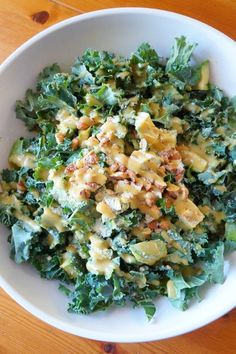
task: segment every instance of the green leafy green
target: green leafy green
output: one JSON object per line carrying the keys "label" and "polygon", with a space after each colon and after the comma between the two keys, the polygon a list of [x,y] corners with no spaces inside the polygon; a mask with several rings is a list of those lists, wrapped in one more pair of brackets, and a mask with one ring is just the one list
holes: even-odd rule
{"label": "green leafy green", "polygon": [[134,52],[131,57],[131,63],[138,64],[143,64],[147,63],[152,66],[155,67],[157,67],[159,63],[159,59],[157,54],[155,50],[152,48],[151,47],[149,43],[143,43],[138,47],[137,51]]}
{"label": "green leafy green", "polygon": [[33,130],[36,128],[37,124],[37,117],[36,112],[38,104],[39,94],[35,93],[31,90],[27,90],[25,97],[25,102],[21,101],[17,101],[16,104],[16,117],[24,121],[24,122],[29,130]]}
{"label": "green leafy green", "polygon": [[14,259],[16,263],[21,263],[29,260],[30,255],[30,251],[32,247],[33,243],[34,242],[32,242],[36,234],[36,232],[31,228],[27,225],[21,222],[22,221],[18,221],[12,226],[11,247],[11,257]]}
{"label": "green leafy green", "polygon": [[226,240],[232,241],[236,242],[236,224],[234,223],[226,223],[225,226],[225,236]]}
{"label": "green leafy green", "polygon": [[30,262],[39,272],[42,278],[51,279],[58,279],[65,282],[70,282],[70,280],[67,273],[60,267],[60,259],[61,257],[57,254],[51,255],[46,253],[42,254],[40,249],[39,248],[39,253],[30,258]]}
{"label": "green leafy green", "polygon": [[90,71],[95,71],[104,63],[111,64],[112,62],[112,55],[104,51],[100,51],[89,49],[87,49],[84,53],[82,57],[82,61],[84,64],[89,70]]}
{"label": "green leafy green", "polygon": [[143,300],[139,301],[139,306],[142,306],[144,310],[148,320],[150,321],[154,316],[156,312],[156,307],[153,302],[146,300]]}
{"label": "green leafy green", "polygon": [[177,308],[182,310],[186,310],[188,307],[191,299],[192,300],[195,296],[195,298],[199,299],[198,289],[201,286],[207,281],[207,277],[203,272],[203,274],[196,276],[192,276],[189,280],[185,280],[181,274],[178,274],[171,277],[171,280],[173,283],[175,291],[175,297],[170,298],[170,301],[173,306]]}
{"label": "green leafy green", "polygon": [[2,180],[8,183],[11,182],[17,182],[18,180],[18,174],[16,170],[4,169],[3,169],[1,174],[2,178]]}
{"label": "green leafy green", "polygon": [[166,202],[164,198],[159,198],[157,201],[157,206],[161,208],[161,210],[164,215],[168,215],[172,217],[173,217],[177,214],[175,214],[175,209],[173,205],[172,205],[169,207],[166,206]]}
{"label": "green leafy green", "polygon": [[188,67],[191,56],[196,44],[189,44],[184,36],[175,39],[175,41],[169,58],[166,64],[166,72],[176,72],[182,69],[184,69]]}
{"label": "green leafy green", "polygon": [[206,272],[208,276],[208,280],[212,283],[223,283],[224,279],[224,244],[220,242],[217,246],[210,251],[210,259],[205,262],[204,266],[205,272]]}
{"label": "green leafy green", "polygon": [[9,227],[10,227],[17,221],[15,217],[13,216],[12,211],[12,207],[8,205],[5,205],[0,207],[0,222],[5,225]]}
{"label": "green leafy green", "polygon": [[73,74],[77,77],[78,77],[80,86],[81,85],[86,84],[94,84],[95,82],[94,78],[91,73],[87,70],[85,65],[83,64],[79,58],[78,57],[71,69],[72,73]]}
{"label": "green leafy green", "polygon": [[118,98],[117,95],[112,89],[109,85],[102,85],[102,86],[95,94],[96,99],[98,99],[102,104],[109,105],[111,106],[116,104],[118,102]]}

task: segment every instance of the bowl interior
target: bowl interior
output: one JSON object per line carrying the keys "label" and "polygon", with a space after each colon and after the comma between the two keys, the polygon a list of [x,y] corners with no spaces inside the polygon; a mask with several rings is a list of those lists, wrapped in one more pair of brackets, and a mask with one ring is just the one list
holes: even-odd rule
{"label": "bowl interior", "polygon": [[[97,12],[72,18],[40,34],[28,42],[7,60],[0,70],[1,109],[0,140],[1,155],[0,168],[5,168],[9,149],[15,138],[26,134],[22,122],[15,119],[14,106],[16,99],[22,98],[26,89],[34,84],[37,74],[47,65],[57,62],[66,70],[73,62],[76,57],[89,47],[111,51],[124,55],[128,55],[143,41],[148,42],[157,50],[160,56],[167,57],[175,36],[186,35],[189,41],[198,43],[194,57],[196,61],[209,59],[211,63],[211,81],[224,89],[227,94],[232,95],[236,94],[236,72],[235,68],[236,46],[230,39],[209,27],[191,19],[172,13],[148,9],[117,9]],[[26,265],[17,265],[9,259],[9,247],[7,241],[8,230],[1,226],[0,231],[0,285],[24,307],[40,318],[68,332],[95,339],[115,341],[139,341],[160,339],[190,331],[215,319],[235,306],[236,280],[236,252],[227,257],[226,266],[227,279],[223,285],[215,285],[205,290],[205,298],[201,303],[195,304],[186,312],[180,312],[172,308],[166,299],[157,300],[157,318],[148,326],[142,310],[129,307],[123,308],[114,308],[104,313],[99,313],[87,316],[70,315],[66,312],[67,300],[61,293],[57,291],[58,282],[40,279],[35,271]]]}

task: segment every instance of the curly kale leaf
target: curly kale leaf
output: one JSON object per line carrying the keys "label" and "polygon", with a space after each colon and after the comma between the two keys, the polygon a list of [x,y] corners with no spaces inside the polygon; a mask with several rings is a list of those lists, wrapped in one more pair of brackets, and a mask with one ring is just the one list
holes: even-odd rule
{"label": "curly kale leaf", "polygon": [[93,76],[87,69],[84,63],[78,58],[77,58],[71,70],[73,75],[79,80],[79,84],[81,85],[86,84],[90,84],[90,85],[95,83],[95,80]]}
{"label": "curly kale leaf", "polygon": [[198,275],[193,275],[185,279],[182,274],[178,273],[178,274],[175,273],[169,277],[173,283],[174,290],[170,295],[170,301],[173,306],[179,309],[184,310],[188,308],[191,299],[196,298],[200,301],[199,291],[202,286],[208,282],[213,283],[223,283],[224,279],[224,243],[219,243],[214,247],[208,248],[205,253],[203,262],[201,263],[203,266],[202,273]]}
{"label": "curly kale leaf", "polygon": [[70,282],[70,279],[68,275],[63,268],[60,267],[61,263],[61,256],[57,254],[52,255],[45,253],[43,254],[39,254],[32,257],[31,256],[30,262],[39,272],[42,278],[51,279],[57,279],[66,282]]}
{"label": "curly kale leaf", "polygon": [[230,221],[234,222],[236,217],[236,191],[232,191],[230,192],[226,192],[222,197],[222,206],[224,211],[225,211],[227,218],[228,221]]}
{"label": "curly kale leaf", "polygon": [[169,74],[170,80],[175,86],[182,90],[186,89],[185,88],[185,84],[192,86],[196,85],[199,81],[201,77],[201,72],[200,74],[201,67],[196,67],[189,65],[190,59],[191,61],[192,54],[197,44],[189,44],[184,36],[182,36],[176,39],[172,48],[171,54],[166,64],[166,73]]}
{"label": "curly kale leaf", "polygon": [[208,281],[211,283],[221,283],[221,285],[224,281],[224,244],[223,242],[219,242],[214,248],[209,248],[209,249],[204,260],[204,270],[208,277]]}
{"label": "curly kale leaf", "polygon": [[159,58],[157,52],[151,47],[149,43],[142,43],[138,48],[132,55],[130,59],[130,62],[133,64],[143,64],[147,63],[151,66],[155,68],[159,65]]}
{"label": "curly kale leaf", "polygon": [[19,101],[21,100],[16,101],[16,107],[15,109],[17,118],[22,120],[30,131],[34,130],[36,128],[37,124],[37,116],[38,104],[39,94],[34,92],[30,89],[26,91],[25,97],[25,101]]}
{"label": "curly kale leaf", "polygon": [[61,69],[59,65],[55,63],[43,69],[41,73],[38,76],[38,82],[40,82],[44,80],[48,80],[48,79],[53,77],[56,74],[61,72]]}
{"label": "curly kale leaf", "polygon": [[173,294],[169,294],[169,299],[171,303],[174,307],[179,309],[182,310],[186,310],[188,307],[191,300],[191,299],[195,298],[200,299],[198,292],[199,291],[199,287],[206,283],[207,279],[207,278],[206,274],[202,273],[201,275],[196,275],[187,280],[180,273],[178,274],[174,274],[171,278],[173,289]]}
{"label": "curly kale leaf", "polygon": [[71,301],[69,305],[68,312],[87,314],[96,311],[105,310],[110,307],[113,303],[117,305],[123,305],[128,300],[132,301],[135,306],[143,307],[149,321],[152,318],[156,312],[156,308],[152,301],[152,299],[156,297],[158,291],[149,289],[140,289],[137,285],[129,283],[124,279],[113,275],[113,278],[107,279],[103,276],[89,273],[87,274],[81,274],[77,279],[74,290],[69,289],[62,286],[61,289],[66,295],[70,297]]}
{"label": "curly kale leaf", "polygon": [[69,305],[68,311],[71,312],[86,314],[96,311],[100,310],[104,310],[110,306],[113,302],[112,291],[113,293],[112,280],[107,280],[102,276],[97,276],[93,274],[89,273],[78,277],[75,286],[75,290],[70,294],[71,302]]}
{"label": "curly kale leaf", "polygon": [[124,229],[128,229],[137,226],[142,218],[142,213],[135,209],[131,211],[129,210],[121,214],[117,217],[117,222],[116,222],[118,227]]}
{"label": "curly kale leaf", "polygon": [[46,68],[39,74],[35,92],[27,89],[24,102],[19,100],[16,103],[16,117],[24,121],[29,130],[35,130],[42,122],[42,120],[54,119],[55,113],[58,109],[65,108],[69,110],[74,110],[77,102],[77,98],[72,92],[73,82],[75,78],[67,74],[61,73],[58,64],[54,64],[51,66]]}
{"label": "curly kale leaf", "polygon": [[18,178],[18,174],[16,170],[4,169],[3,169],[1,173],[2,179],[4,181],[8,183],[13,182],[17,182],[19,177]]}
{"label": "curly kale leaf", "polygon": [[87,49],[82,56],[82,61],[83,63],[89,71],[93,73],[97,71],[99,69],[103,69],[101,70],[105,71],[105,76],[114,73],[117,69],[117,68],[113,61],[114,57],[114,55],[105,51],[100,51],[89,49]]}
{"label": "curly kale leaf", "polygon": [[11,258],[13,258],[16,263],[20,263],[28,261],[30,256],[30,251],[34,244],[38,233],[34,230],[27,224],[26,224],[21,221],[17,221],[12,227],[11,244]]}
{"label": "curly kale leaf", "polygon": [[11,227],[17,220],[14,216],[12,212],[12,207],[8,205],[1,205],[0,208],[0,223],[1,223],[7,226],[7,227]]}
{"label": "curly kale leaf", "polygon": [[175,41],[171,51],[171,54],[166,64],[166,72],[177,72],[182,69],[186,69],[188,67],[194,48],[195,50],[196,44],[189,44],[184,36],[180,37],[175,39]]}
{"label": "curly kale leaf", "polygon": [[94,94],[94,97],[103,105],[107,105],[112,106],[118,103],[119,96],[117,92],[118,91],[115,91],[108,85],[103,84]]}

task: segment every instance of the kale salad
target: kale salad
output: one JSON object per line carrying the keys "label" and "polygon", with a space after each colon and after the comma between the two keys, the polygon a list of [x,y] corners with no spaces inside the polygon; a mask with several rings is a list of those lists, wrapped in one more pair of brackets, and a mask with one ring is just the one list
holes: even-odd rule
{"label": "kale salad", "polygon": [[69,72],[63,72],[57,64],[47,67],[39,74],[35,90],[27,90],[25,100],[16,102],[16,116],[24,122],[33,135],[16,139],[9,156],[9,167],[1,171],[0,192],[0,221],[9,228],[10,257],[17,263],[28,262],[46,279],[58,279],[60,283],[59,289],[68,296],[69,312],[85,314],[106,309],[112,305],[123,306],[127,303],[143,307],[149,320],[154,316],[156,309],[154,303],[160,296],[166,296],[174,307],[185,310],[193,299],[201,300],[200,288],[206,283],[223,283],[224,253],[236,249],[236,98],[230,99],[218,88],[209,82],[209,60],[197,65],[192,54],[195,48],[184,36],[175,39],[169,58],[165,60],[147,43],[143,43],[128,59],[103,51],[88,49],[75,62]]}

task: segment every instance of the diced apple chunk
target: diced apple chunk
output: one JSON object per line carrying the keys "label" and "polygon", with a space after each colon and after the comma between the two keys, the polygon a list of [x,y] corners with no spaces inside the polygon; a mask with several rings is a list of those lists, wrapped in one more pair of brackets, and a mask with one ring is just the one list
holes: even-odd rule
{"label": "diced apple chunk", "polygon": [[197,206],[189,199],[181,200],[177,199],[174,203],[175,210],[180,220],[184,225],[186,228],[191,229],[195,228],[204,218],[204,216]]}
{"label": "diced apple chunk", "polygon": [[115,218],[115,215],[111,208],[104,202],[101,202],[97,204],[96,210],[103,215],[108,218],[111,219]]}
{"label": "diced apple chunk", "polygon": [[153,265],[162,258],[166,256],[167,254],[167,248],[165,242],[164,242],[160,240],[152,240],[150,241],[146,241],[135,244],[130,246],[131,251],[137,261],[148,265]]}
{"label": "diced apple chunk", "polygon": [[141,138],[144,138],[153,150],[160,151],[166,150],[176,146],[176,131],[172,130],[160,129],[156,127],[151,119],[149,114],[145,112],[140,112],[137,117],[136,119],[135,126]]}
{"label": "diced apple chunk", "polygon": [[141,170],[145,170],[150,169],[156,170],[160,165],[160,158],[154,153],[149,152],[145,152],[141,150],[134,150],[128,160],[128,168],[136,173],[140,173]]}
{"label": "diced apple chunk", "polygon": [[146,241],[137,243],[134,245],[130,246],[131,251],[138,262],[139,262],[150,265],[150,266],[154,264],[162,258],[166,256],[167,254],[167,250],[165,242],[164,242],[160,240],[154,240],[150,241]]}

